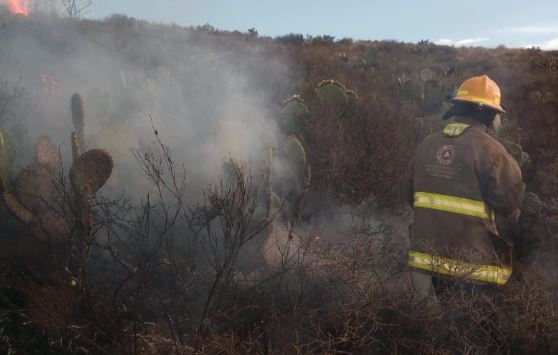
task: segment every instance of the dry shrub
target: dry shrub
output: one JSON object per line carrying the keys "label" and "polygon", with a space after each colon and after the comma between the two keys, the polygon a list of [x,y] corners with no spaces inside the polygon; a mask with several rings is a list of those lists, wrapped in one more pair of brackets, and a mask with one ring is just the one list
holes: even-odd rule
{"label": "dry shrub", "polygon": [[[454,287],[453,292],[439,302],[417,301],[408,288],[404,252],[405,236],[399,231],[364,214],[354,216],[352,227],[338,240],[302,245],[301,257],[278,271],[259,266],[249,273],[239,267],[244,252],[253,259],[258,249],[250,249],[251,241],[257,241],[267,226],[267,214],[257,216],[258,190],[248,171],[241,169],[208,191],[205,205],[183,209],[183,180],[167,148],[160,142],[145,148],[142,155],[144,172],[160,193],[130,211],[127,204],[104,200],[99,207],[99,228],[110,230],[110,238],[98,238],[92,246],[111,268],[89,267],[89,278],[83,281],[84,289],[73,288],[70,278],[59,268],[52,269],[48,283],[30,282],[24,290],[29,299],[21,313],[37,327],[46,330],[50,338],[59,338],[58,346],[68,352],[125,353],[239,354],[254,353],[300,354],[315,353],[526,353],[530,352],[551,353],[556,350],[557,322],[553,295],[541,271],[531,268],[502,289],[474,293],[462,292],[458,283]],[[389,220],[387,216],[376,216],[379,221]],[[191,248],[196,244],[199,255]]]}
{"label": "dry shrub", "polygon": [[311,105],[313,119],[305,131],[306,142],[313,175],[312,189],[326,191],[340,201],[358,203],[373,195],[389,206],[396,204],[402,175],[418,138],[413,126],[407,123],[412,120],[411,107],[405,104],[398,105],[374,94],[363,94],[353,111],[349,113],[341,113],[338,108],[326,105]]}
{"label": "dry shrub", "polygon": [[[257,189],[246,170],[239,178],[226,178],[206,194],[207,199],[200,205],[190,205],[185,198],[185,181],[165,146],[158,142],[150,148],[145,146],[139,156],[142,169],[155,191],[138,206],[131,206],[128,200],[98,200],[96,232],[106,234],[92,243],[88,277],[80,280],[84,288],[74,289],[66,271],[56,265],[48,280],[28,279],[24,286],[3,275],[3,284],[24,289],[29,300],[21,307],[3,307],[2,321],[17,313],[21,324],[31,321],[42,332],[47,333],[39,351],[46,352],[228,354],[267,353],[473,353],[557,353],[556,291],[552,281],[544,277],[549,269],[539,270],[526,262],[508,286],[493,292],[468,294],[456,285],[452,296],[440,302],[417,302],[404,286],[406,276],[404,243],[388,232],[364,234],[365,238],[348,235],[344,244],[325,245],[298,253],[309,257],[298,260],[292,268],[274,271],[260,265],[249,272],[239,266],[241,259],[260,259],[257,241],[269,220],[255,209]],[[170,28],[181,36],[187,31],[195,42],[226,48],[232,60],[254,43],[268,46],[281,58],[289,58],[301,75],[297,80],[282,84],[274,82],[265,87],[276,92],[277,102],[294,91],[312,98],[314,85],[323,79],[335,78],[357,92],[361,98],[351,114],[343,116],[330,107],[311,106],[314,119],[304,132],[314,179],[310,188],[353,204],[374,197],[386,207],[397,206],[398,182],[419,138],[441,123],[431,102],[425,102],[421,95],[406,98],[398,78],[415,73],[426,67],[435,69],[442,87],[451,89],[469,76],[488,73],[501,84],[510,120],[516,123],[514,137],[521,137],[525,149],[535,161],[530,189],[540,193],[548,204],[556,197],[556,95],[558,82],[553,63],[554,53],[526,50],[455,49],[422,43],[418,45],[389,42],[365,42],[333,44],[329,37],[309,41],[293,35],[276,42],[223,32],[208,25],[192,31]],[[148,69],[165,64],[158,55],[137,56],[136,45],[151,25],[123,17],[114,17],[104,22],[86,21],[80,24],[80,33]],[[554,234],[549,222],[541,218],[523,232],[543,240]],[[12,100],[13,92],[2,87],[0,102],[0,124],[14,106],[4,106],[5,98]],[[11,333],[4,326],[0,339],[5,349],[13,345],[20,327]],[[28,25],[40,32],[40,21]]]}

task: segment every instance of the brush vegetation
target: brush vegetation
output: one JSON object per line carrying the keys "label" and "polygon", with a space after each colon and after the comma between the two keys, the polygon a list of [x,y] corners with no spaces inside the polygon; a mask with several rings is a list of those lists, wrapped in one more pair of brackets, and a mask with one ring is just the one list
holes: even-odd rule
{"label": "brush vegetation", "polygon": [[[276,38],[260,37],[253,28],[249,33],[220,31],[208,25],[191,28],[154,24],[118,15],[102,21],[41,17],[27,19],[0,14],[0,40],[23,34],[53,48],[62,61],[73,52],[68,36],[134,63],[147,71],[175,70],[179,64],[167,60],[160,47],[180,48],[196,43],[219,51],[220,58],[203,65],[220,65],[219,59],[234,63],[257,52],[272,60],[251,61],[251,69],[271,73],[279,62],[292,67],[293,75],[256,83],[274,98],[268,105],[284,135],[262,138],[264,173],[233,157],[224,165],[223,174],[205,188],[201,201],[190,201],[187,171],[196,167],[180,164],[154,124],[152,137],[135,150],[136,175],[149,186],[136,201],[124,195],[81,194],[86,169],[66,171],[58,162],[49,176],[49,200],[42,213],[53,213],[60,228],[56,237],[39,239],[2,204],[0,212],[0,348],[3,353],[186,354],[361,354],[556,353],[558,349],[558,260],[555,256],[558,245],[558,53],[531,49],[452,48],[427,42],[359,41],[292,34]],[[465,78],[486,73],[500,85],[506,110],[504,134],[499,137],[521,164],[529,191],[520,225],[508,231],[515,244],[515,270],[509,285],[482,295],[454,292],[433,305],[417,301],[406,289],[406,222],[410,213],[400,197],[401,179],[407,163],[421,139],[444,125],[440,118],[448,105],[446,100]],[[17,168],[10,168],[24,140],[24,129],[17,123],[22,106],[28,104],[25,87],[0,83],[0,126],[4,131],[0,167],[4,191],[12,187]],[[75,127],[74,144],[76,163],[89,126],[84,122],[88,96],[68,96]],[[282,159],[293,164],[295,186],[275,173],[273,162]],[[333,238],[325,238],[317,220],[337,221],[341,214],[345,219]],[[111,172],[100,172],[104,184]],[[58,32],[44,33],[53,23]]]}

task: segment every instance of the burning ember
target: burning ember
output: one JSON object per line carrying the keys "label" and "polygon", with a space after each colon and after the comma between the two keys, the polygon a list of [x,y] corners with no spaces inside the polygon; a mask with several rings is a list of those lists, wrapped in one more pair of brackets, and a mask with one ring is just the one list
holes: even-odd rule
{"label": "burning ember", "polygon": [[26,16],[30,15],[29,14],[29,0],[0,0],[0,4],[2,4],[7,5],[10,12],[10,13],[14,14],[18,14]]}

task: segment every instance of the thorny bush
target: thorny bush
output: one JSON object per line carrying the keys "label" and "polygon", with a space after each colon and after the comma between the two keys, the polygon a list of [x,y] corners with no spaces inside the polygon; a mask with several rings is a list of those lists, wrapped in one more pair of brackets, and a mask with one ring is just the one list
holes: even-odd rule
{"label": "thorny bush", "polygon": [[[158,140],[136,152],[141,171],[150,183],[149,192],[139,201],[125,197],[97,199],[94,238],[85,245],[67,235],[47,245],[33,241],[24,229],[17,232],[14,238],[2,238],[1,288],[0,347],[4,353],[203,353],[212,354],[281,353],[557,353],[557,344],[555,240],[558,223],[556,211],[557,89],[556,53],[530,49],[458,49],[422,42],[416,45],[391,42],[340,42],[307,40],[295,34],[275,41],[219,31],[208,25],[195,29],[167,29],[174,40],[186,33],[195,41],[226,48],[231,59],[254,44],[270,47],[279,59],[293,63],[304,78],[297,82],[268,84],[279,100],[294,92],[310,98],[317,82],[334,77],[361,95],[353,116],[340,120],[336,113],[311,106],[316,118],[303,133],[314,178],[309,190],[332,193],[338,201],[367,203],[371,199],[395,209],[398,180],[418,140],[442,124],[439,120],[443,105],[436,110],[424,92],[417,92],[421,69],[431,68],[448,96],[465,77],[487,73],[500,84],[515,135],[534,162],[526,177],[530,191],[539,193],[547,208],[534,214],[525,213],[517,238],[535,252],[522,254],[510,284],[494,292],[478,294],[456,293],[436,305],[417,302],[406,289],[405,235],[374,221],[388,219],[355,211],[354,228],[345,231],[343,242],[302,243],[294,262],[277,269],[265,266],[262,245],[273,217],[264,206],[259,175],[244,165],[209,188],[198,203],[190,197],[184,168],[175,162],[168,148]],[[149,24],[119,16],[103,21],[81,21],[77,35],[94,40],[110,51],[121,51],[148,71],[164,64],[157,52],[138,57],[135,46],[124,46],[130,38],[140,38],[140,31],[149,31]],[[21,92],[3,84],[0,88],[0,125],[5,125]],[[76,222],[71,209],[73,198],[61,180],[58,205],[52,207],[63,216],[68,232]],[[73,257],[75,248],[89,250],[87,259]],[[40,22],[30,24],[30,29],[41,33]]]}
{"label": "thorny bush", "polygon": [[[31,273],[5,268],[2,280],[5,288],[4,301],[2,348],[7,351],[26,347],[13,331],[22,331],[33,334],[32,347],[46,353],[227,353],[231,354],[260,353],[464,353],[554,352],[557,346],[555,337],[558,325],[551,292],[535,268],[499,291],[474,294],[454,292],[450,298],[434,304],[414,299],[408,288],[408,276],[405,270],[404,238],[393,225],[377,222],[386,219],[371,215],[369,209],[353,210],[343,238],[304,245],[305,250],[291,263],[286,263],[278,270],[255,261],[266,251],[261,248],[273,217],[263,207],[259,182],[246,166],[241,165],[206,190],[201,201],[195,205],[186,198],[188,192],[185,170],[175,162],[169,149],[158,139],[139,149],[136,155],[144,176],[150,181],[151,191],[137,204],[126,198],[113,199],[103,198],[96,202],[96,223],[88,260],[77,259],[82,265],[63,264],[47,261],[72,259],[72,240],[66,238],[67,248],[37,251],[44,273]],[[77,275],[70,273],[82,268],[88,271]]]}

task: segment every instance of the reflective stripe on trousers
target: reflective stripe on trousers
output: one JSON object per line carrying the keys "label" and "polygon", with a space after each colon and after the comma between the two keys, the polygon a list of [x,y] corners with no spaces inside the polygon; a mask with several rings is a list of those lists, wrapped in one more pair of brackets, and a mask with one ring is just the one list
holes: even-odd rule
{"label": "reflective stripe on trousers", "polygon": [[408,262],[409,266],[419,269],[436,273],[453,277],[464,278],[472,280],[500,285],[506,284],[512,273],[511,269],[488,265],[482,265],[469,263],[462,261],[431,255],[425,253],[414,251],[410,251],[408,257]]}

